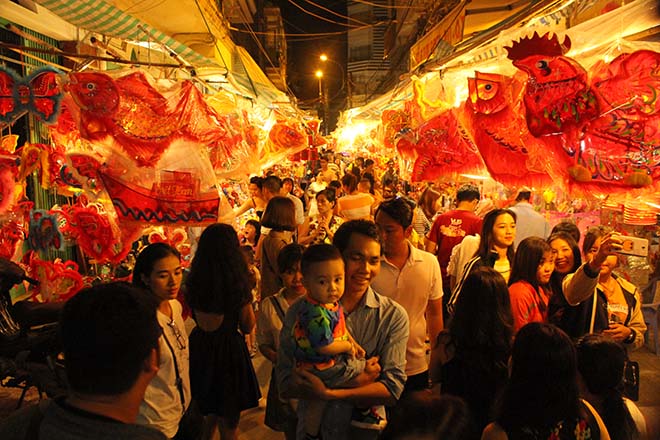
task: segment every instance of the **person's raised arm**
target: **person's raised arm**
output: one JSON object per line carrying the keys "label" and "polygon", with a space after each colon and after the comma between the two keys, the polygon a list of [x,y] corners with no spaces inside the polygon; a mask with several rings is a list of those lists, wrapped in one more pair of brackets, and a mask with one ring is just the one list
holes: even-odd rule
{"label": "person's raised arm", "polygon": [[573,274],[567,275],[562,284],[562,288],[565,299],[572,306],[576,305],[588,299],[595,293],[601,266],[605,261],[608,256],[616,254],[622,247],[622,241],[617,236],[610,233],[603,237],[598,251],[593,258],[585,263]]}

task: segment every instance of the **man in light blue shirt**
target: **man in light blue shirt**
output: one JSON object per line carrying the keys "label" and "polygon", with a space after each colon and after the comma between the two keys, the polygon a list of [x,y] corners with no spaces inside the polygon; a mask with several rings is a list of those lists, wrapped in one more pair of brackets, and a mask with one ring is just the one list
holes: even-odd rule
{"label": "man in light blue shirt", "polygon": [[526,187],[522,187],[519,191],[518,195],[516,199],[516,204],[509,208],[516,214],[516,234],[513,247],[517,248],[518,244],[527,237],[536,236],[545,239],[550,235],[550,226],[545,217],[536,211],[530,202],[532,192],[530,188]]}
{"label": "man in light blue shirt", "polygon": [[[380,432],[376,430],[357,429],[351,426],[351,418],[354,406],[367,407],[378,405],[394,405],[403,390],[405,382],[406,348],[409,332],[408,316],[402,306],[372,290],[369,285],[380,269],[381,248],[378,230],[373,222],[365,220],[353,220],[342,224],[335,234],[333,242],[341,251],[345,265],[345,290],[341,300],[349,331],[356,341],[366,351],[367,366],[357,380],[360,385],[354,388],[330,389],[314,374],[296,367],[293,355],[295,344],[292,331],[299,303],[294,303],[288,310],[280,336],[276,374],[281,395],[288,398],[321,399],[328,401],[321,426],[321,439],[375,439]],[[304,419],[305,408],[303,399],[298,408],[299,421]]]}

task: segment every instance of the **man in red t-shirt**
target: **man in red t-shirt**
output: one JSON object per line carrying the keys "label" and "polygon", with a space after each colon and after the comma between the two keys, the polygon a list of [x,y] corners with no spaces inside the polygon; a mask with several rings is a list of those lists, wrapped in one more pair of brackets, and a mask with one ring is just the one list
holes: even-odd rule
{"label": "man in red t-shirt", "polygon": [[479,189],[474,184],[463,184],[457,191],[457,209],[439,215],[435,220],[427,236],[426,251],[436,254],[440,265],[445,293],[443,299],[451,296],[449,277],[447,273],[447,268],[453,247],[460,243],[466,235],[473,235],[481,233],[482,219],[476,215],[474,211],[480,199]]}

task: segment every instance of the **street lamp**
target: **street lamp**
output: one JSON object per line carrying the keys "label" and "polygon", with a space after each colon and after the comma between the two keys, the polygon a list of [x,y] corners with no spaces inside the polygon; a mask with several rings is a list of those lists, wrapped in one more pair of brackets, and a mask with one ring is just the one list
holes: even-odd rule
{"label": "street lamp", "polygon": [[320,61],[324,63],[329,62],[327,61],[331,62],[337,66],[338,66],[341,72],[341,79],[342,83],[341,88],[340,90],[344,90],[345,86],[345,71],[343,66],[339,63],[331,59],[324,53],[322,53],[319,57]]}
{"label": "street lamp", "polygon": [[315,75],[318,79],[319,91],[319,107],[318,114],[320,119],[323,111],[323,118],[324,134],[327,134],[327,116],[328,114],[325,106],[324,105],[323,86],[322,88],[323,70],[316,70]]}
{"label": "street lamp", "polygon": [[318,78],[319,90],[319,98],[321,101],[323,97],[322,88],[322,84],[323,72],[322,70],[318,70],[315,72],[315,76]]}

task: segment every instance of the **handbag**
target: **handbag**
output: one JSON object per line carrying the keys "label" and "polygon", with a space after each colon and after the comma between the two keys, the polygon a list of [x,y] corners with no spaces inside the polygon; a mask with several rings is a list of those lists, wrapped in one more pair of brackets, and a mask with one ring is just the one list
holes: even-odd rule
{"label": "handbag", "polygon": [[624,366],[623,391],[623,395],[633,401],[638,401],[639,397],[640,376],[639,373],[639,362],[627,360]]}

